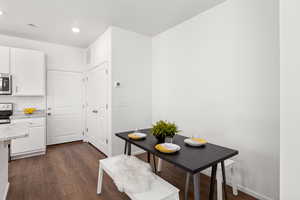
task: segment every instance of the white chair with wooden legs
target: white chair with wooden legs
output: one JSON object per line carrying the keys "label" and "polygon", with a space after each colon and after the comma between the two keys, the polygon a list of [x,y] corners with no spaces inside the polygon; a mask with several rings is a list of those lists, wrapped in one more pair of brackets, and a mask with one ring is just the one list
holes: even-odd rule
{"label": "white chair with wooden legs", "polygon": [[[230,177],[231,181],[233,195],[237,196],[238,194],[237,175],[237,170],[235,161],[228,159],[229,160],[225,160],[224,164],[227,176],[228,177]],[[217,174],[217,199],[219,200],[223,200],[223,190],[222,186],[223,182],[222,172],[221,165],[218,165]],[[161,172],[162,170],[162,161],[159,157],[158,159],[157,172]]]}

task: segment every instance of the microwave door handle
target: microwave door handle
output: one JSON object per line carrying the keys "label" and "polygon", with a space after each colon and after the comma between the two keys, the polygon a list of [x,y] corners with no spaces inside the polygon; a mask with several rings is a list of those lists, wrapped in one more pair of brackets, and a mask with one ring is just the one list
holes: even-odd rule
{"label": "microwave door handle", "polygon": [[7,86],[6,82],[7,83],[5,80],[6,79],[3,79],[3,83],[1,84],[3,84],[3,88],[6,88]]}

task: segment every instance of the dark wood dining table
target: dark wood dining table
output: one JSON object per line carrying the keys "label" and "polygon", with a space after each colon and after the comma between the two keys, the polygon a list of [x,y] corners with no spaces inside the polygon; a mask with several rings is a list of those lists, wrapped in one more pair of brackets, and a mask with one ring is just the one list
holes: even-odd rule
{"label": "dark wood dining table", "polygon": [[185,200],[188,200],[188,193],[190,182],[190,177],[193,177],[194,193],[194,200],[200,200],[200,179],[199,175],[201,171],[211,167],[212,168],[211,173],[209,200],[213,200],[214,198],[216,177],[217,168],[218,164],[221,164],[222,173],[223,177],[223,190],[225,198],[224,199],[226,200],[227,198],[225,187],[226,183],[226,179],[224,161],[238,154],[237,150],[232,149],[209,143],[208,143],[201,147],[192,147],[185,144],[184,141],[187,137],[180,135],[176,135],[173,139],[173,143],[179,145],[181,148],[181,150],[173,154],[168,154],[162,153],[154,148],[157,143],[157,139],[150,133],[150,129],[143,129],[138,131],[148,134],[146,138],[142,140],[133,140],[128,137],[128,134],[134,131],[128,131],[114,134],[125,141],[125,149],[124,153],[131,155],[131,145],[134,145],[144,150],[148,153],[148,160],[150,153],[157,157],[174,165],[186,171],[185,198]]}

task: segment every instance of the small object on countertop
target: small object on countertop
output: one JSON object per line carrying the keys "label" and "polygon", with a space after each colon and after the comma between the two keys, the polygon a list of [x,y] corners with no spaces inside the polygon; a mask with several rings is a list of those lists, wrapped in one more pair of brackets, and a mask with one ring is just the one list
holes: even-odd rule
{"label": "small object on countertop", "polygon": [[181,148],[180,146],[175,144],[169,143],[163,143],[161,144],[157,144],[155,147],[155,149],[163,153],[174,153],[180,150]]}
{"label": "small object on countertop", "polygon": [[34,108],[26,108],[23,110],[24,114],[32,114],[38,109]]}
{"label": "small object on countertop", "polygon": [[204,145],[208,143],[207,142],[205,139],[193,137],[192,138],[188,138],[184,140],[185,143],[191,146],[199,147]]}
{"label": "small object on countertop", "polygon": [[147,135],[145,133],[135,132],[134,133],[128,134],[128,136],[129,138],[134,140],[138,140],[146,138]]}

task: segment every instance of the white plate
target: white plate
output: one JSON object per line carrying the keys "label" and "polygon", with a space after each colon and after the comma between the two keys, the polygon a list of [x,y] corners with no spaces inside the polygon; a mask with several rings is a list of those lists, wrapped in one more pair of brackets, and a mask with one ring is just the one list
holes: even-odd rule
{"label": "white plate", "polygon": [[184,140],[185,143],[191,146],[199,147],[204,145],[207,143],[200,143],[189,138],[188,138]]}

